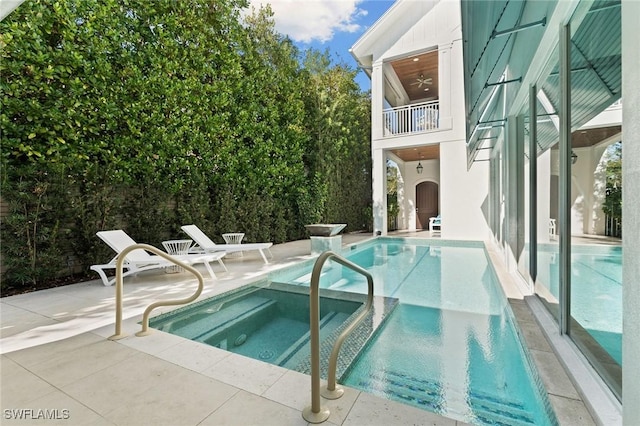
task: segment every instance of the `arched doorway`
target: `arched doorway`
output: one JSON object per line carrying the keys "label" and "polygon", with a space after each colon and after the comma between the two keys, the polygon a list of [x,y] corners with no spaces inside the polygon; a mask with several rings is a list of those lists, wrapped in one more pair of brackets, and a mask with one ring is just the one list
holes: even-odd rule
{"label": "arched doorway", "polygon": [[428,229],[429,222],[429,218],[438,215],[439,208],[438,185],[433,182],[426,181],[418,184],[416,187],[416,229]]}

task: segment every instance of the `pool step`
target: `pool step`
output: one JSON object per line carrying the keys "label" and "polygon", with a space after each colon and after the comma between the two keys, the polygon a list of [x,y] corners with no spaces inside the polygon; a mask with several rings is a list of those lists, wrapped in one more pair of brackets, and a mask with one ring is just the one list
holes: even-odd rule
{"label": "pool step", "polygon": [[171,333],[197,341],[203,341],[238,322],[246,319],[277,304],[275,300],[257,296],[251,296],[240,300],[217,311],[215,314],[206,312],[198,312],[191,316],[178,322],[169,323],[163,326],[162,330],[169,328]]}
{"label": "pool step", "polygon": [[[320,288],[327,288],[336,290],[340,290],[342,288],[346,288],[355,283],[353,279],[343,277],[344,272],[342,270],[338,270],[338,276],[336,277],[336,268],[342,268],[339,266],[330,266],[322,270],[319,278]],[[309,287],[312,273],[307,273],[296,278],[290,281],[288,284],[308,286]]]}
{"label": "pool step", "polygon": [[353,283],[345,278],[342,278],[337,281],[331,284],[328,288],[332,289],[333,290],[341,290],[346,287],[350,286]]}
{"label": "pool step", "polygon": [[[304,359],[310,356],[310,332],[307,332],[302,336],[286,351],[274,362],[274,364],[290,368],[294,368],[296,366]],[[329,312],[320,319],[320,342],[341,325],[349,318],[350,314],[339,312]]]}
{"label": "pool step", "polygon": [[[361,380],[360,385],[367,389],[384,389],[384,392],[393,398],[438,413],[442,413],[444,409],[442,399],[443,390],[440,384],[435,381],[415,378],[399,372],[385,371],[383,375],[372,375],[366,380]],[[475,418],[480,424],[493,425],[524,426],[535,424],[535,419],[518,401],[500,400],[488,394],[473,392],[467,396],[467,402],[472,409]]]}

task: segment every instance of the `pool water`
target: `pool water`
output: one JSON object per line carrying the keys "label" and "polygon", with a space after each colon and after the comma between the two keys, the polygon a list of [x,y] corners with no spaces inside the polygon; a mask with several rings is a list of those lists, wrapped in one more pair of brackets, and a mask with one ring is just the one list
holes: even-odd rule
{"label": "pool water", "polygon": [[[378,238],[375,243],[360,245],[342,254],[374,275],[375,294],[399,299],[399,305],[339,381],[350,386],[466,422],[484,425],[551,425],[557,422],[531,359],[518,334],[510,309],[481,244],[410,239]],[[367,292],[365,278],[329,261],[320,280],[321,288],[362,293]],[[297,269],[287,273],[277,273],[273,279],[303,286],[309,286],[310,270]]]}
{"label": "pool water", "polygon": [[[307,358],[309,353],[309,301],[308,292],[288,292],[271,288],[249,287],[224,295],[205,300],[154,318],[149,321],[151,327],[197,341],[235,353],[264,361],[273,364],[293,369]],[[345,323],[354,312],[363,305],[360,302],[323,297],[321,301],[320,337],[324,339]]]}
{"label": "pool water", "polygon": [[[536,400],[536,390],[526,375],[527,366],[521,356],[512,356],[519,353],[516,334],[506,321],[495,315],[489,317],[473,313],[449,311],[401,303],[375,341],[353,366],[343,383],[387,398],[404,402],[476,424],[527,424],[531,425],[548,424],[544,411],[540,413],[535,405],[529,402]],[[486,330],[492,330],[487,337]]]}

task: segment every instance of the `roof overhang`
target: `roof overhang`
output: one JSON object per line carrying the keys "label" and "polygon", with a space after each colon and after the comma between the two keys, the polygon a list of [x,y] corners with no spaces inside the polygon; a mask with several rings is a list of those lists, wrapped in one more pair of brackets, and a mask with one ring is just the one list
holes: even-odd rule
{"label": "roof overhang", "polygon": [[[559,138],[557,128],[559,104],[558,52],[557,48],[559,28],[562,23],[571,21],[573,54],[571,64],[573,82],[580,87],[572,97],[572,130],[576,130],[618,99],[621,93],[620,62],[620,25],[619,0],[507,1],[462,0],[461,6],[468,166],[472,165],[479,149],[487,146],[487,141],[494,141],[503,137],[507,117],[523,113],[527,105],[530,85],[536,83],[538,90],[538,112],[547,118],[538,122],[538,144],[541,151],[555,144]],[[619,46],[613,52],[611,46]]]}
{"label": "roof overhang", "polygon": [[422,0],[418,2],[413,0],[396,0],[394,4],[354,43],[349,51],[361,68],[370,76],[373,64],[381,59],[381,58],[393,45],[398,40],[426,14],[430,10],[437,4],[439,0]]}

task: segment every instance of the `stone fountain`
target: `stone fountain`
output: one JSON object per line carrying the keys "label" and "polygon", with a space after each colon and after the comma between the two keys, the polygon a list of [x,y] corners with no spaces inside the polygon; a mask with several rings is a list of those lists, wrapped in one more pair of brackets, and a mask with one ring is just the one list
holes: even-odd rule
{"label": "stone fountain", "polygon": [[329,250],[340,254],[342,243],[342,236],[337,234],[346,227],[346,224],[311,224],[305,226],[308,231],[311,235],[310,237],[311,241],[311,254],[318,254]]}

